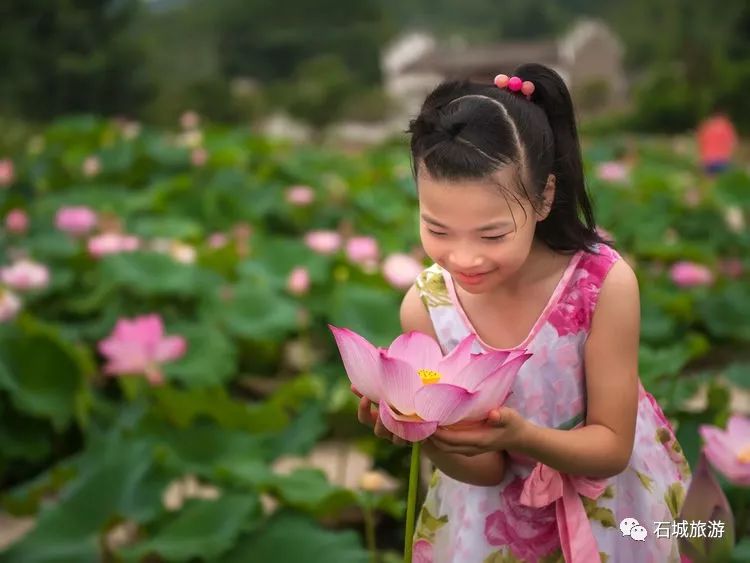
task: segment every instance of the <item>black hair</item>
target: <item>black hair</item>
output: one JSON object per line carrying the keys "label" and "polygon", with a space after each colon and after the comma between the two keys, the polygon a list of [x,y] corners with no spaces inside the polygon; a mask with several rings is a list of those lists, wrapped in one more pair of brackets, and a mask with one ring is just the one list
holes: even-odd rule
{"label": "black hair", "polygon": [[[506,166],[515,166],[520,185],[535,209],[550,173],[556,177],[555,197],[548,216],[538,223],[535,236],[556,251],[567,252],[590,250],[595,243],[605,242],[597,231],[591,203],[585,187],[582,160],[573,107],[568,88],[557,72],[541,64],[523,64],[511,74],[533,83],[535,88],[529,100],[521,93],[467,80],[450,80],[441,82],[426,98],[417,117],[410,122],[412,170],[415,181],[422,166],[435,180],[489,180],[491,174]],[[525,184],[531,183],[531,194]]]}

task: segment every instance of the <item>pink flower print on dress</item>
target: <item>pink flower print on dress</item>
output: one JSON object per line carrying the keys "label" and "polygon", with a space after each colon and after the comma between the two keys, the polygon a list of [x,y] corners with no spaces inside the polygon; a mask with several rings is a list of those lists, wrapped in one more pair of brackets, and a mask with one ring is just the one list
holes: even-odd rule
{"label": "pink flower print on dress", "polygon": [[542,508],[533,508],[521,505],[519,499],[524,483],[523,479],[517,478],[506,486],[501,494],[501,498],[503,506],[498,510],[488,515],[485,524],[485,536],[490,545],[500,546],[507,545],[515,557],[529,563],[535,563],[541,558],[549,554],[559,547],[559,537],[556,520],[556,512],[554,503]]}
{"label": "pink flower print on dress", "polygon": [[433,563],[433,547],[431,543],[424,539],[420,539],[415,542],[413,546],[412,557],[412,563]]}
{"label": "pink flower print on dress", "polygon": [[568,299],[557,304],[549,316],[548,320],[557,331],[558,335],[561,337],[571,334],[576,334],[582,330],[585,326],[587,319],[585,308],[579,304],[582,299],[581,291],[576,288],[572,288],[568,294]]}

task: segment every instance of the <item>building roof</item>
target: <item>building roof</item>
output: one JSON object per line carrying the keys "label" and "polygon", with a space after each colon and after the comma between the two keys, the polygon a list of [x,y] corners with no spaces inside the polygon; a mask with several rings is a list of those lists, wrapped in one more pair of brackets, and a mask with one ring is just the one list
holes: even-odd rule
{"label": "building roof", "polygon": [[433,72],[449,78],[468,78],[492,80],[497,73],[511,73],[518,65],[529,62],[538,62],[552,67],[559,63],[558,41],[554,40],[541,41],[509,42],[477,46],[471,46],[459,49],[439,48],[416,60],[403,68],[401,72]]}

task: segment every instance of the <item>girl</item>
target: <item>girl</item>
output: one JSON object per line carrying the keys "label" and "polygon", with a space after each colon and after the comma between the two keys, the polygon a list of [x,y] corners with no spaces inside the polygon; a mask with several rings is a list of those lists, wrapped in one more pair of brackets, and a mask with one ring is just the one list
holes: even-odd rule
{"label": "girl", "polygon": [[[530,64],[519,67],[511,79],[500,74],[494,86],[454,80],[440,84],[426,99],[417,118],[410,125],[413,171],[418,189],[422,245],[434,264],[421,273],[402,301],[401,321],[404,332],[414,330],[433,335],[446,353],[471,332],[476,350],[527,350],[534,353],[518,373],[506,405],[491,412],[483,425],[462,429],[441,429],[423,444],[423,451],[436,466],[414,536],[414,561],[472,563],[491,562],[660,563],[680,561],[671,525],[678,517],[690,476],[688,465],[670,425],[652,396],[643,389],[637,373],[640,320],[639,287],[632,269],[597,231],[585,185],[571,96],[559,75],[543,65]],[[375,426],[375,434],[399,442],[384,428],[369,400],[361,399],[359,421]]]}

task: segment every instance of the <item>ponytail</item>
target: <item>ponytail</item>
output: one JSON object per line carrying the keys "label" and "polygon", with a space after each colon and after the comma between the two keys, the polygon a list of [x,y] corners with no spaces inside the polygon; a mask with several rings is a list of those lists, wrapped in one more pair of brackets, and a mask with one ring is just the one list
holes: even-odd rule
{"label": "ponytail", "polygon": [[543,109],[552,132],[554,153],[552,172],[556,178],[555,196],[551,210],[546,219],[537,225],[537,231],[540,238],[553,248],[559,247],[559,242],[572,240],[580,242],[582,246],[589,247],[596,242],[603,242],[597,231],[592,206],[585,185],[581,151],[572,101],[566,84],[557,72],[543,65],[531,63],[519,66],[515,71],[515,75],[534,83],[535,88],[531,98],[532,102]]}

